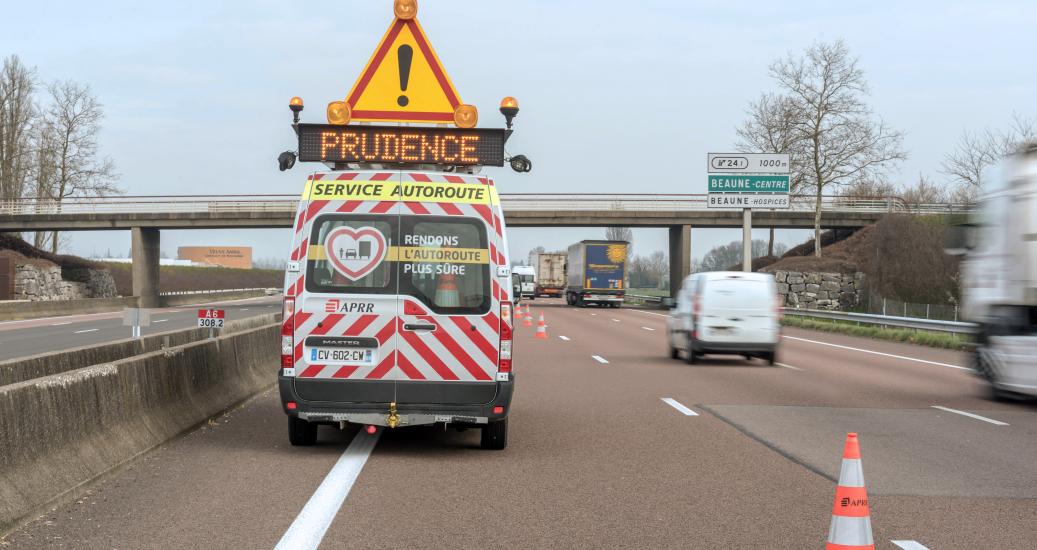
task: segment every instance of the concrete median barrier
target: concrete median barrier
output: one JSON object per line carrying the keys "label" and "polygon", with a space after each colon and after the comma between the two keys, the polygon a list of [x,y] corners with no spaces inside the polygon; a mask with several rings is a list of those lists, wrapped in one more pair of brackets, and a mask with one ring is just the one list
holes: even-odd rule
{"label": "concrete median barrier", "polygon": [[0,535],[53,505],[76,496],[85,484],[274,384],[278,365],[279,327],[276,323],[103,363],[0,386]]}
{"label": "concrete median barrier", "polygon": [[[82,314],[100,313],[118,311],[127,308],[137,307],[140,298],[134,296],[113,298],[94,298],[70,300],[36,301],[0,301],[0,320],[19,320]],[[160,297],[161,307],[171,307],[254,298],[268,295],[264,288],[228,292],[218,291],[163,295]]]}
{"label": "concrete median barrier", "polygon": [[[205,339],[210,334],[208,329],[195,328],[164,332],[146,336],[138,339],[131,338],[94,346],[85,346],[68,350],[37,355],[0,362],[0,386],[16,383],[65,372],[92,365],[107,363],[134,356]],[[263,315],[229,322],[220,334],[227,335],[276,322],[280,317],[280,313]]]}

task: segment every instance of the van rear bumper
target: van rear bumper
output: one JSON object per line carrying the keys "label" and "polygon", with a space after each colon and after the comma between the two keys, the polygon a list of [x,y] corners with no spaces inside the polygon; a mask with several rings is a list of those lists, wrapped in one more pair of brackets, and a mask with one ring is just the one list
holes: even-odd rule
{"label": "van rear bumper", "polygon": [[[485,395],[485,389],[477,388],[466,389],[464,382],[403,382],[406,386],[405,392],[407,400],[398,403],[396,409],[400,427],[441,423],[470,424],[484,424],[505,419],[510,412],[510,404],[513,394],[515,375],[511,374],[509,382],[495,382],[496,392],[488,403],[463,403],[464,394],[470,392],[472,396]],[[331,424],[345,422],[383,426],[388,425],[390,404],[388,400],[370,402],[306,401],[300,398],[295,390],[295,378],[279,376],[278,383],[283,411],[288,415],[297,417],[311,422]],[[331,382],[347,392],[355,394],[358,385],[368,384],[372,381],[351,381],[343,380]],[[287,408],[287,402],[294,402],[296,407],[293,411]],[[494,407],[503,407],[503,413],[493,413]]]}
{"label": "van rear bumper", "polygon": [[696,340],[692,342],[693,350],[699,353],[733,354],[748,353],[769,353],[774,352],[777,347],[777,343],[754,343],[722,342],[715,342]]}

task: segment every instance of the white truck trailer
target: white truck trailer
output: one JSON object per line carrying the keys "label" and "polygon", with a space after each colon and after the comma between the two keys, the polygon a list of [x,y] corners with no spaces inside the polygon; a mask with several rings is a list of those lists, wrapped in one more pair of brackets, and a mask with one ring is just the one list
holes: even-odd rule
{"label": "white truck trailer", "polygon": [[990,179],[980,198],[980,208],[974,220],[957,233],[957,244],[951,247],[966,254],[961,267],[963,317],[980,325],[975,348],[974,364],[977,374],[989,382],[994,398],[1008,397],[1014,394],[1037,395],[1037,143],[1030,143],[1006,160],[1003,177]]}
{"label": "white truck trailer", "polygon": [[566,273],[565,268],[567,257],[566,253],[542,253],[534,251],[529,254],[529,263],[536,272],[536,297],[561,297],[564,293],[566,286]]}

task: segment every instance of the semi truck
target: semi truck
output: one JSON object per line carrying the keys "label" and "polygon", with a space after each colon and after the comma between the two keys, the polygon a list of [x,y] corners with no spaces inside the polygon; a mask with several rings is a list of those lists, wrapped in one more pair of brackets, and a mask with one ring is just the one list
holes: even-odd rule
{"label": "semi truck", "polygon": [[972,220],[952,231],[950,253],[965,254],[961,267],[963,317],[978,325],[973,357],[975,372],[988,382],[992,398],[999,399],[1022,395],[1037,396],[1037,141],[1022,147],[1005,161],[1001,177],[989,178],[980,196],[979,207]]}
{"label": "semi truck", "polygon": [[529,254],[529,262],[536,273],[536,286],[535,295],[541,297],[561,297],[566,287],[566,281],[565,268],[567,255],[563,253],[541,253],[534,251]]}
{"label": "semi truck", "polygon": [[627,246],[627,241],[585,240],[569,246],[565,270],[567,275],[566,298],[568,304],[583,307],[590,304],[619,308],[624,302]]}

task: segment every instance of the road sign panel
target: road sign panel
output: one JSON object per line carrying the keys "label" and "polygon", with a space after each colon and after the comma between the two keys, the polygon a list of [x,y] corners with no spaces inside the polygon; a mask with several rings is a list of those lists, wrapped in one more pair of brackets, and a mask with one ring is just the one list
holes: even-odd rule
{"label": "road sign panel", "polygon": [[789,195],[785,194],[747,194],[725,193],[708,194],[707,208],[741,208],[764,209],[785,209],[789,208],[790,202]]}
{"label": "road sign panel", "polygon": [[416,18],[406,20],[397,18],[391,25],[347,97],[352,120],[361,121],[421,122],[454,123],[454,112],[462,103],[446,72]]}
{"label": "road sign panel", "polygon": [[709,174],[708,179],[707,193],[789,193],[789,175],[743,175]]}
{"label": "road sign panel", "polygon": [[199,309],[197,318],[198,322],[198,327],[205,328],[221,328],[224,326],[225,316],[225,310],[219,309]]}
{"label": "road sign panel", "polygon": [[790,159],[788,154],[733,153],[709,153],[707,159],[708,173],[765,173],[788,174]]}

